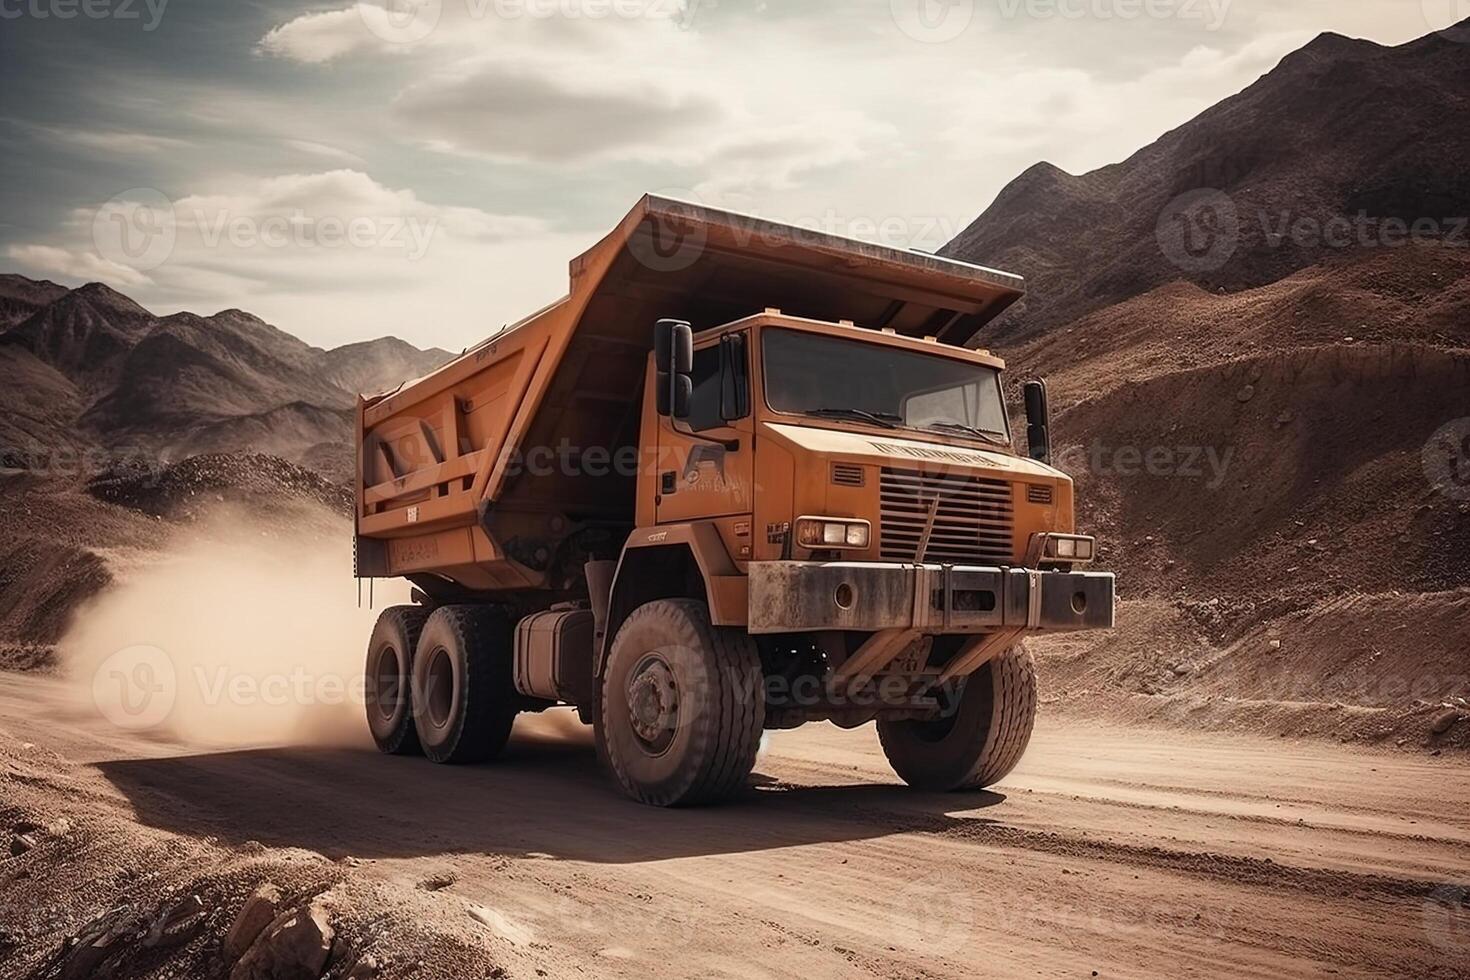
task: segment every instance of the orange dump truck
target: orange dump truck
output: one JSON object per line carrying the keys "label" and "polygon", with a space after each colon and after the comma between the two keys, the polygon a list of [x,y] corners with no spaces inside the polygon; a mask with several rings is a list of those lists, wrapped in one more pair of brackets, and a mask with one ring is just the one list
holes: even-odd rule
{"label": "orange dump truck", "polygon": [[1045,384],[1025,385],[1027,451],[1020,452],[1002,394],[1000,358],[965,346],[983,325],[1023,295],[1020,277],[926,254],[870,244],[676,201],[645,197],[609,236],[570,263],[570,294],[399,390],[359,400],[355,574],[409,579],[416,603],[383,611],[367,655],[368,723],[380,749],[449,763],[490,760],[503,748],[516,713],[570,704],[594,727],[599,751],[627,795],[653,805],[714,801],[745,785],[763,731],[825,719],[846,728],[876,721],[885,754],[905,782],[934,791],[984,787],[1002,778],[1021,758],[1033,725],[1037,680],[1022,639],[1035,632],[1110,628],[1114,613],[1114,576],[1089,569],[1095,541],[1074,531],[1073,481],[1049,465]]}

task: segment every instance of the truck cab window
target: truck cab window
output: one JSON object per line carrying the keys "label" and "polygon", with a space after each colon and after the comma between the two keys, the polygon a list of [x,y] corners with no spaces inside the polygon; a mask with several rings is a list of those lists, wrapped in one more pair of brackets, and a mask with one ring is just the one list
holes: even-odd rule
{"label": "truck cab window", "polygon": [[1009,428],[997,369],[934,353],[900,350],[855,339],[783,329],[769,329],[763,335],[767,402],[774,411],[792,414],[822,414],[857,413],[881,424],[928,431],[972,432],[991,441],[1009,442]]}

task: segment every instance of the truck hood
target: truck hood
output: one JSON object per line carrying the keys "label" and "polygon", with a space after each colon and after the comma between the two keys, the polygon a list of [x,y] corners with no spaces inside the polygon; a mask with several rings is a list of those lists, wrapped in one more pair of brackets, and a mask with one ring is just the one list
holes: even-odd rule
{"label": "truck hood", "polygon": [[917,466],[926,463],[952,467],[956,466],[998,472],[1012,479],[1027,477],[1055,480],[1068,479],[1063,472],[1032,459],[945,441],[928,441],[900,432],[866,433],[804,425],[767,422],[764,427],[771,433],[803,450],[826,455],[850,457],[853,462]]}

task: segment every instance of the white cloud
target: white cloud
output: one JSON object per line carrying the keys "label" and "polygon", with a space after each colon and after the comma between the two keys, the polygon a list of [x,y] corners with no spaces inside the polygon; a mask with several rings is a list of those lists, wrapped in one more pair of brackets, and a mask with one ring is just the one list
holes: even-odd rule
{"label": "white cloud", "polygon": [[363,9],[371,5],[358,3],[343,9],[304,14],[272,29],[259,41],[258,48],[263,53],[303,63],[320,64],[364,50],[383,49],[387,43],[367,30]]}
{"label": "white cloud", "polygon": [[707,149],[710,174],[694,188],[701,196],[733,206],[748,207],[754,196],[763,191],[794,190],[810,172],[861,162],[869,156],[896,152],[902,144],[901,134],[892,125],[871,120],[861,113],[840,111],[823,114],[810,120],[771,127],[745,126],[738,132],[712,140]]}
{"label": "white cloud", "polygon": [[368,54],[407,55],[430,49],[488,50],[493,46],[533,38],[583,44],[589,53],[606,42],[607,36],[621,29],[686,32],[700,5],[711,0],[373,0],[359,1],[342,8],[302,14],[268,31],[256,45],[260,53],[306,64],[322,64]]}
{"label": "white cloud", "polygon": [[364,173],[349,168],[318,173],[284,175],[231,186],[228,190],[186,196],[174,202],[174,213],[179,229],[198,231],[201,235],[218,226],[251,223],[262,226],[275,219],[285,219],[296,228],[362,221],[383,223],[414,222],[459,238],[500,239],[542,230],[542,222],[535,218],[491,214],[475,208],[437,206],[423,202],[414,191],[388,188]]}
{"label": "white cloud", "polygon": [[711,94],[665,88],[630,78],[614,84],[570,77],[556,70],[493,61],[474,64],[408,88],[393,102],[393,115],[400,131],[419,138],[434,149],[508,161],[573,162],[619,159],[687,159],[691,154],[690,142],[698,133],[710,140],[726,120],[727,108]]}
{"label": "white cloud", "polygon": [[[487,275],[516,267],[517,260],[555,243],[557,256],[535,276],[517,268],[510,281],[498,283],[496,293],[538,304],[566,289],[566,261],[575,251],[539,219],[426,202],[411,190],[391,188],[358,171],[343,169],[260,179],[221,178],[205,190],[158,204],[133,202],[76,209],[54,241],[13,246],[7,254],[26,271],[70,281],[99,280],[119,288],[156,310],[244,307],[320,343],[393,333],[426,343],[462,339],[461,346],[484,329],[483,281]],[[97,211],[117,211],[140,228],[168,228],[169,245],[161,254],[150,247],[147,267],[128,264],[128,253],[95,234]]]}
{"label": "white cloud", "polygon": [[[550,166],[547,176],[564,180],[611,163],[637,164],[650,170],[638,190],[675,183],[708,196],[752,200],[768,190],[791,190],[820,171],[875,155],[901,152],[897,128],[868,114],[862,86],[801,90],[804,82],[828,72],[837,53],[815,50],[804,33],[773,32],[761,18],[739,29],[760,32],[759,58],[749,58],[756,42],[687,29],[678,0],[447,0],[436,8],[434,29],[400,45],[384,40],[377,29],[364,29],[364,5],[295,18],[261,39],[262,52],[316,65],[350,57],[382,59],[432,48],[432,57],[392,61],[407,79],[391,102],[394,136],[435,152],[498,164]],[[892,89],[871,78],[863,83],[885,93],[874,105],[893,99]]]}
{"label": "white cloud", "polygon": [[139,288],[153,283],[148,276],[131,267],[106,259],[92,252],[38,244],[11,245],[5,254],[17,263],[23,272],[44,277],[54,276],[64,280],[79,282],[102,281],[119,288]]}
{"label": "white cloud", "polygon": [[1018,161],[1017,172],[1039,159],[1047,159],[1076,174],[1123,159],[1200,112],[1243,89],[1272,68],[1286,54],[1310,40],[1311,34],[1287,33],[1260,37],[1231,52],[1202,44],[1193,47],[1174,63],[1160,65],[1134,78],[1108,79],[1082,68],[1050,66],[1005,72],[971,70],[950,109],[951,122],[941,136],[959,158],[992,159],[998,154],[1029,155],[1029,162]]}

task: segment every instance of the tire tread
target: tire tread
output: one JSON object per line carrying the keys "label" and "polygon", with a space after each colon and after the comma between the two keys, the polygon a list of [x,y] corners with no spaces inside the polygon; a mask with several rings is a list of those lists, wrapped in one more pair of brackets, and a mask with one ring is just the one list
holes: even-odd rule
{"label": "tire tread", "polygon": [[692,599],[654,600],[634,610],[618,632],[651,619],[663,621],[662,627],[673,636],[692,629],[699,644],[709,653],[706,664],[711,688],[708,699],[714,724],[694,724],[688,756],[699,761],[699,768],[681,789],[655,792],[624,777],[620,766],[618,738],[605,738],[609,763],[626,793],[641,802],[659,806],[686,806],[712,803],[740,791],[754,766],[764,722],[763,698],[742,696],[749,691],[760,692],[760,659],[753,642],[742,630],[711,626],[706,604]]}
{"label": "tire tread", "polygon": [[[410,698],[404,721],[389,741],[375,740],[380,750],[386,754],[397,755],[420,755],[422,751],[414,721],[411,690],[412,664],[420,635],[432,610],[416,605],[399,605],[387,607],[382,611],[372,637],[376,639],[377,632],[386,623],[400,633],[404,640],[404,650],[408,667],[400,683],[400,691]],[[370,683],[375,682],[375,678],[369,678]]]}
{"label": "tire tread", "polygon": [[[915,741],[910,722],[878,722],[880,745],[898,774],[907,782],[918,787],[943,791],[972,790],[993,786],[1011,772],[1020,761],[1029,743],[1037,709],[1037,691],[1034,658],[1019,644],[1006,650],[966,680],[966,686],[987,680],[990,685],[989,718],[984,728],[962,743],[952,743],[948,763],[925,755],[927,748]],[[953,754],[965,751],[967,745],[975,754],[961,767],[952,768],[957,761]]]}
{"label": "tire tread", "polygon": [[422,749],[433,762],[447,764],[465,764],[488,761],[500,754],[507,740],[516,714],[516,701],[510,674],[510,651],[504,646],[510,633],[505,615],[498,607],[479,605],[448,605],[434,611],[443,620],[465,655],[465,679],[462,710],[464,718],[451,744],[436,749],[425,744]]}
{"label": "tire tread", "polygon": [[977,789],[992,785],[1007,776],[1019,762],[1028,744],[1033,730],[1037,699],[1033,656],[1022,647],[1013,647],[991,663],[994,720],[985,750],[958,789]]}

